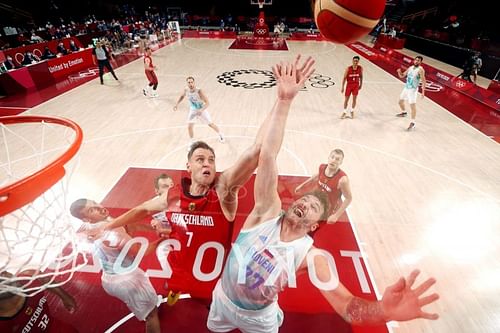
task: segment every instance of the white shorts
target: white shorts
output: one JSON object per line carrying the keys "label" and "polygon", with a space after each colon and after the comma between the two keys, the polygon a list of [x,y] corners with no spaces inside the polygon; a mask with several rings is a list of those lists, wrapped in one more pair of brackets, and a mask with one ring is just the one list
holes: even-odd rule
{"label": "white shorts", "polygon": [[190,109],[188,116],[187,122],[190,123],[195,123],[197,117],[201,122],[205,124],[209,124],[212,123],[211,117],[207,110],[205,110],[200,113],[198,109]]}
{"label": "white shorts", "polygon": [[400,98],[400,100],[406,100],[411,104],[415,104],[417,99],[418,89],[410,89],[405,87],[401,93]]}
{"label": "white shorts", "polygon": [[249,310],[243,309],[235,305],[227,296],[224,292],[221,286],[221,281],[219,280],[212,294],[212,301],[207,322],[208,329],[214,332],[228,332],[237,328],[243,333],[277,333],[283,321],[283,312],[279,307],[278,303],[275,302],[260,310]]}
{"label": "white shorts", "polygon": [[139,320],[144,321],[150,312],[157,306],[158,301],[158,297],[149,279],[143,270],[138,268],[129,273],[112,275],[112,274],[102,273],[101,279],[103,288],[108,294],[117,298],[123,301]]}

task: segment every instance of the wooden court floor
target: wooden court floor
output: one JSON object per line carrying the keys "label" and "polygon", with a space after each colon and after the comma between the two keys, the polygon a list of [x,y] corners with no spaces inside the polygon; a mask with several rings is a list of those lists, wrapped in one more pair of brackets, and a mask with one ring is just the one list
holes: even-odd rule
{"label": "wooden court floor", "polygon": [[[435,322],[419,320],[391,325],[395,332],[500,332],[500,150],[498,144],[429,99],[418,99],[417,130],[405,132],[409,120],[395,117],[398,110],[397,99],[404,84],[363,58],[360,63],[364,68],[364,84],[359,96],[356,119],[339,120],[344,96],[340,92],[342,75],[355,53],[345,46],[319,42],[288,42],[289,51],[252,51],[228,50],[231,40],[184,39],[152,53],[159,80],[159,98],[151,99],[141,95],[146,80],[141,59],[117,69],[119,84],[106,75],[103,87],[96,79],[31,109],[29,113],[67,117],[77,122],[84,129],[84,143],[79,153],[80,162],[72,178],[69,200],[86,197],[101,201],[129,166],[180,169],[185,167],[188,138],[186,124],[188,107],[185,99],[176,113],[172,109],[184,86],[186,76],[193,76],[210,101],[209,113],[227,137],[227,143],[219,143],[215,132],[203,125],[195,125],[195,138],[205,140],[216,149],[218,170],[225,170],[252,141],[259,125],[271,108],[276,94],[275,88],[246,88],[224,84],[231,73],[236,81],[265,85],[266,77],[263,73],[279,60],[292,60],[296,54],[313,55],[316,60],[316,82],[308,82],[293,104],[281,153],[278,159],[280,174],[309,175],[315,173],[319,164],[326,162],[329,152],[335,148],[342,148],[346,156],[342,167],[350,179],[354,199],[348,212],[377,288],[381,292],[401,275],[407,275],[414,267],[422,270],[420,279],[434,276],[438,282],[432,289],[441,295],[441,299],[426,309],[442,316]],[[432,66],[446,66],[428,58]]]}

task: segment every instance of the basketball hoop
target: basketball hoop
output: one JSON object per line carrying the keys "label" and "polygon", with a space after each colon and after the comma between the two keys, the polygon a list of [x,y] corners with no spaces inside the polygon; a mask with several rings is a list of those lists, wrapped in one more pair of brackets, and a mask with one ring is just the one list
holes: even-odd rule
{"label": "basketball hoop", "polygon": [[258,3],[259,9],[263,9],[265,3],[264,0],[258,0]]}
{"label": "basketball hoop", "polygon": [[[31,296],[47,288],[62,285],[71,279],[75,271],[86,263],[85,256],[79,256],[76,232],[68,216],[66,205],[69,179],[75,165],[73,158],[80,148],[83,136],[81,128],[74,122],[62,118],[43,116],[10,116],[0,118],[0,290],[0,294],[8,292],[20,295]],[[77,256],[81,260],[77,264]]]}

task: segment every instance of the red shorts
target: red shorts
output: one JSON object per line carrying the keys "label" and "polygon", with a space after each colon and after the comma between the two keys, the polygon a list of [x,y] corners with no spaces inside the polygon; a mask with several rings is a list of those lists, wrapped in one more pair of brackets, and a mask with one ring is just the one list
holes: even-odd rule
{"label": "red shorts", "polygon": [[347,84],[345,92],[345,96],[348,96],[352,94],[352,95],[357,96],[358,94],[359,88],[359,84]]}
{"label": "red shorts", "polygon": [[158,84],[158,80],[156,75],[154,71],[145,70],[145,73],[147,78],[151,84]]}

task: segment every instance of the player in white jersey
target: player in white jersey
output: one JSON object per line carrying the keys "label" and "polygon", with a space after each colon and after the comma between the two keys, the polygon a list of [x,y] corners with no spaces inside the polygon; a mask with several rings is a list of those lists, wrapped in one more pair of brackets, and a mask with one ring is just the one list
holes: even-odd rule
{"label": "player in white jersey", "polygon": [[277,158],[283,139],[286,120],[291,103],[303,85],[308,75],[303,76],[294,65],[283,63],[273,68],[278,87],[278,99],[261,147],[254,187],[255,206],[247,218],[230,252],[221,277],[213,291],[212,300],[207,326],[212,332],[227,332],[239,328],[242,332],[277,333],[283,319],[283,314],[278,305],[278,294],[287,284],[291,286],[295,284],[295,276],[307,271],[309,264],[314,270],[314,274],[322,286],[320,290],[327,301],[344,319],[354,324],[368,325],[382,324],[390,320],[409,320],[417,318],[437,319],[437,314],[423,312],[422,307],[439,299],[437,294],[422,297],[429,288],[435,283],[435,279],[429,279],[419,286],[412,288],[419,272],[414,270],[407,279],[402,278],[386,290],[381,301],[368,301],[354,296],[340,283],[335,279],[325,256],[321,255],[321,251],[313,246],[313,239],[309,234],[318,229],[320,220],[326,217],[328,210],[326,194],[319,192],[309,193],[296,200],[286,212],[282,213],[281,202],[278,192],[278,175]]}
{"label": "player in white jersey", "polygon": [[[130,267],[134,260],[129,255],[125,256],[120,265],[115,265],[124,246],[132,238],[123,227],[119,227],[91,237],[94,244],[95,251],[101,263],[103,271],[101,278],[103,289],[110,295],[123,301],[139,320],[146,322],[146,333],[161,333],[157,309],[158,297],[154,288],[143,270],[137,267]],[[78,232],[86,235],[90,234],[89,231],[102,228],[102,225],[113,221],[107,209],[94,201],[85,199],[79,199],[72,203],[70,210],[72,215],[84,222]],[[161,239],[151,242],[146,252],[153,250]],[[133,245],[128,253],[137,253],[137,249]]]}
{"label": "player in white jersey", "polygon": [[194,141],[194,132],[193,130],[196,119],[199,118],[201,122],[206,124],[219,134],[219,141],[223,143],[225,142],[224,136],[216,124],[213,123],[210,115],[207,109],[209,105],[208,99],[201,89],[196,88],[194,78],[190,76],[186,78],[186,80],[188,87],[186,87],[172,110],[176,111],[180,102],[187,96],[190,107],[187,119],[188,125],[188,133],[192,144]]}
{"label": "player in white jersey", "polygon": [[425,80],[425,70],[421,65],[424,58],[420,56],[416,56],[414,60],[414,64],[407,69],[403,73],[399,67],[397,70],[398,76],[401,78],[406,78],[405,86],[400,96],[399,101],[399,105],[401,109],[401,113],[397,114],[398,117],[404,117],[408,114],[405,110],[405,106],[404,101],[407,99],[410,105],[411,115],[411,121],[407,129],[408,131],[413,129],[416,125],[416,112],[417,114],[416,103],[419,84],[422,88],[422,99],[425,95],[426,78]]}

